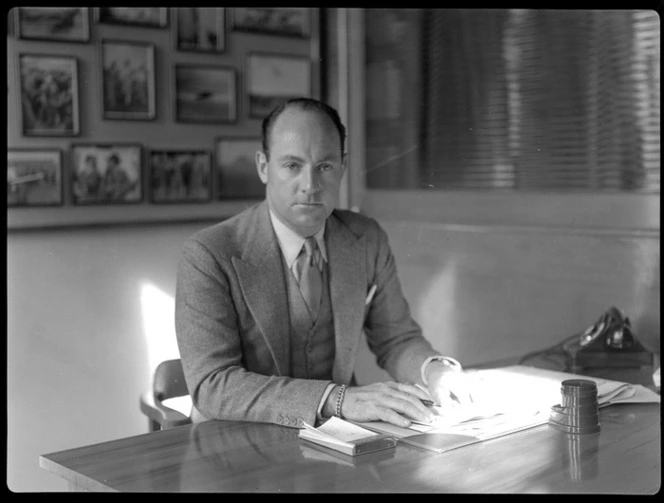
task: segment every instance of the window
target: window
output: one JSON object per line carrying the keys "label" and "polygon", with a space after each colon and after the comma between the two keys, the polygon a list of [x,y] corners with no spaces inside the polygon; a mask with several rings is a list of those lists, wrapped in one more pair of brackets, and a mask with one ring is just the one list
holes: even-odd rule
{"label": "window", "polygon": [[527,10],[367,9],[364,16],[365,50],[366,185],[368,189],[418,189],[573,192],[623,192],[660,194],[660,61],[659,20],[656,12],[620,10]]}

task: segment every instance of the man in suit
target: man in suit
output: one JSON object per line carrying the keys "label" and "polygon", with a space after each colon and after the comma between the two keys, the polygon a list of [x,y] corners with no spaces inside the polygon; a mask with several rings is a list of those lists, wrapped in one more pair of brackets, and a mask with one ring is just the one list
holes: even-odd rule
{"label": "man in suit", "polygon": [[[186,380],[194,403],[193,420],[222,419],[258,421],[302,428],[302,421],[312,425],[334,415],[358,421],[381,420],[408,427],[413,419],[427,422],[433,416],[420,400],[432,397],[443,405],[467,399],[468,393],[459,363],[434,351],[411,316],[400,285],[386,234],[374,219],[336,208],[341,180],[346,168],[345,129],[334,109],[316,100],[300,98],[282,104],[263,120],[263,149],[255,154],[259,178],[266,186],[266,200],[225,221],[199,231],[186,242],[178,269],[176,296],[176,333]],[[380,364],[396,381],[356,387],[352,374],[362,332]]]}

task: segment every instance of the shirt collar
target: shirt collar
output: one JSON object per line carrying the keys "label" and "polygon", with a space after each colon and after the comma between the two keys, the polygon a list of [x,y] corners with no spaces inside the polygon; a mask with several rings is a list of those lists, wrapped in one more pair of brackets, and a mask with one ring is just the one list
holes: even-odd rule
{"label": "shirt collar", "polygon": [[[271,210],[269,210],[271,221],[281,249],[289,269],[292,267],[303,246],[305,239],[282,223]],[[327,263],[327,257],[324,236],[325,228],[325,224],[314,236],[317,242],[323,260]]]}

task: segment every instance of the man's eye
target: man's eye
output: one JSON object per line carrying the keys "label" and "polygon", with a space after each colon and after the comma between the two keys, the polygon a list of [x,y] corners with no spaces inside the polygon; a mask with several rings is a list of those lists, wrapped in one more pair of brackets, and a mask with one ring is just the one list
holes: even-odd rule
{"label": "man's eye", "polygon": [[319,170],[324,171],[328,171],[334,168],[333,167],[331,164],[321,164],[323,165],[319,165]]}
{"label": "man's eye", "polygon": [[299,164],[297,163],[291,162],[293,163],[288,163],[284,165],[284,167],[290,170],[295,170],[299,168]]}

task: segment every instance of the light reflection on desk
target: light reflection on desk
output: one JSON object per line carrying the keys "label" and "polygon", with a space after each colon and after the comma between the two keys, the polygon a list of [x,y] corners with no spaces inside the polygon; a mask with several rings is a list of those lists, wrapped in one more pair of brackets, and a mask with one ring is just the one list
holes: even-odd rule
{"label": "light reflection on desk", "polygon": [[[381,451],[368,456],[349,456],[299,440],[298,430],[263,424],[251,424],[238,428],[219,429],[215,422],[206,422],[193,425],[189,445],[179,476],[179,491],[202,491],[309,492],[320,491],[322,486],[331,491],[359,491],[369,478],[380,484],[382,477],[376,466],[383,461],[394,457],[395,449]],[[202,480],[206,481],[207,487],[201,488]],[[209,483],[218,480],[219,485]]]}
{"label": "light reflection on desk", "polygon": [[661,484],[660,411],[658,403],[632,405],[613,405],[600,411],[600,433],[572,436],[546,424],[510,435],[478,443],[440,454],[401,444],[394,449],[351,457],[299,440],[298,430],[275,425],[226,421],[210,421],[40,456],[40,466],[70,481],[72,488],[142,492],[264,492],[481,493],[605,493],[633,494],[658,492]]}

